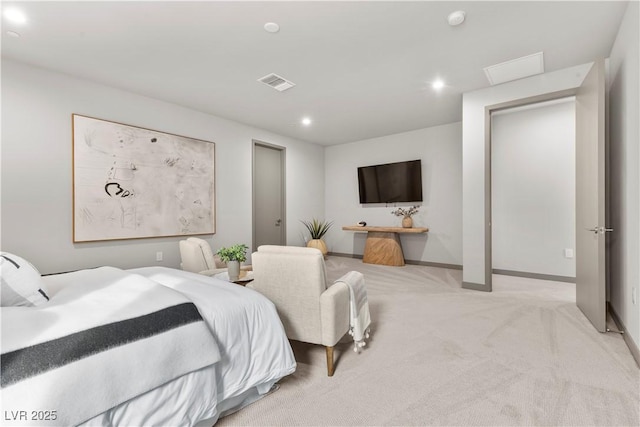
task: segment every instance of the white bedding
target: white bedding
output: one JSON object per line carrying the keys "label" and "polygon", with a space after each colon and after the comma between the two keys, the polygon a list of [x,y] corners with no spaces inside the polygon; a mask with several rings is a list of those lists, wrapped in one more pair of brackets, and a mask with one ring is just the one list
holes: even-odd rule
{"label": "white bedding", "polygon": [[295,371],[296,365],[293,353],[273,303],[257,292],[242,286],[194,273],[160,267],[146,267],[129,271],[146,277],[181,293],[194,302],[200,313],[210,327],[221,353],[221,359],[218,365],[217,376],[218,402],[240,395],[250,388],[264,384],[266,388],[261,389],[260,393],[266,393],[273,382]]}
{"label": "white bedding", "polygon": [[212,426],[217,420],[219,416],[219,409],[217,400],[215,379],[216,375],[216,364],[185,375],[160,387],[156,388],[111,409],[79,425],[84,426],[193,426],[202,420],[209,420],[208,427]]}
{"label": "white bedding", "polygon": [[[145,277],[181,293],[194,303],[207,324],[219,348],[221,360],[214,365],[190,373],[117,406],[91,419],[84,424],[89,426],[132,425],[194,425],[204,419],[212,425],[223,412],[237,408],[252,391],[262,394],[267,392],[277,380],[295,371],[296,365],[291,348],[273,304],[259,293],[235,284],[193,273],[159,267],[148,267],[128,271]],[[45,277],[52,298],[65,286],[65,274]]]}
{"label": "white bedding", "polygon": [[67,274],[67,285],[53,296],[48,303],[35,307],[2,307],[2,386],[0,393],[2,404],[3,421],[16,425],[76,425],[144,393],[190,373],[215,364],[220,360],[217,344],[194,304],[185,296],[144,277],[109,266]]}

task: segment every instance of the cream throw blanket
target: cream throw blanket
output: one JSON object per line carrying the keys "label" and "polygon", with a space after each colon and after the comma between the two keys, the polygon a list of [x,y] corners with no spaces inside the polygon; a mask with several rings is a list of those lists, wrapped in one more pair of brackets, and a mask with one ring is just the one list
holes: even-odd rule
{"label": "cream throw blanket", "polygon": [[350,327],[349,334],[353,336],[354,342],[354,351],[359,352],[361,348],[366,345],[366,340],[370,334],[370,326],[371,322],[364,277],[360,272],[352,271],[346,274],[334,282],[336,283],[344,283],[348,286],[350,293]]}

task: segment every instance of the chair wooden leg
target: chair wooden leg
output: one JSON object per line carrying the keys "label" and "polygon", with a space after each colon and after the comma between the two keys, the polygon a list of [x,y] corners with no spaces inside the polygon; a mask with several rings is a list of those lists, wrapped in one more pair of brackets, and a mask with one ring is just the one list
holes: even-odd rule
{"label": "chair wooden leg", "polygon": [[328,372],[328,376],[333,376],[334,372],[333,347],[331,346],[327,346],[326,349],[327,366]]}

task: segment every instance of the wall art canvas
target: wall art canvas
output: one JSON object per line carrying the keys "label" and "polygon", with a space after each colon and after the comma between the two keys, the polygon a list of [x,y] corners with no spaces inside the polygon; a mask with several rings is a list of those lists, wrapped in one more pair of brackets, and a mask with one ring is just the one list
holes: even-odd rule
{"label": "wall art canvas", "polygon": [[170,236],[180,236],[215,233],[215,143],[73,114],[73,242],[82,242]]}

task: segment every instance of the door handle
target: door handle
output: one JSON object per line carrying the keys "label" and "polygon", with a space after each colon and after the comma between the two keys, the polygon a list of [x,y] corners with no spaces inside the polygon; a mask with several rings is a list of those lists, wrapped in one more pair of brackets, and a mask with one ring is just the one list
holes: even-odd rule
{"label": "door handle", "polygon": [[615,230],[612,228],[608,228],[601,226],[599,227],[597,226],[591,229],[587,229],[587,231],[595,232],[593,233],[595,234],[599,234],[597,233],[603,234],[606,232],[612,232]]}

